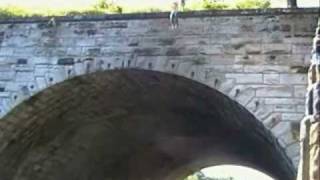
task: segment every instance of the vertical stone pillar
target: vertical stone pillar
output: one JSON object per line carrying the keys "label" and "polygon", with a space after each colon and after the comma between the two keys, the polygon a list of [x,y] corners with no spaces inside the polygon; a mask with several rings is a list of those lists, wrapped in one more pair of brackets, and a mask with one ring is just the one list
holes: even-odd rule
{"label": "vertical stone pillar", "polygon": [[301,157],[299,166],[299,170],[297,180],[320,180],[320,117],[320,18],[313,43],[313,46],[311,63],[308,74],[308,84],[306,102],[306,116],[301,123],[300,135],[301,153]]}

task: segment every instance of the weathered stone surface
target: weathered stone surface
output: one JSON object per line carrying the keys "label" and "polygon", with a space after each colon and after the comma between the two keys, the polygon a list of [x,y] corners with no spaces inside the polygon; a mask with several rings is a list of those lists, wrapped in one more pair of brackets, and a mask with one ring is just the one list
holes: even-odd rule
{"label": "weathered stone surface", "polygon": [[280,75],[278,74],[264,74],[263,76],[264,84],[279,84],[280,82]]}
{"label": "weathered stone surface", "polygon": [[259,97],[291,97],[292,95],[292,91],[291,87],[285,86],[273,86],[271,85],[266,87],[260,88],[259,87],[256,91],[256,96]]}
{"label": "weathered stone surface", "polygon": [[280,74],[280,83],[285,84],[300,84],[305,85],[307,82],[307,75],[305,74]]}
{"label": "weathered stone surface", "polygon": [[[277,112],[297,112],[296,107],[295,105],[286,105],[281,104],[277,105],[274,105],[274,111]],[[304,111],[304,106],[302,105],[300,106],[303,106],[303,113]]]}
{"label": "weathered stone surface", "polygon": [[34,73],[32,72],[18,72],[17,71],[15,80],[18,82],[27,82],[34,81]]}
{"label": "weathered stone surface", "polygon": [[293,144],[292,144],[286,148],[286,151],[290,158],[291,157],[295,157],[299,155],[299,149],[300,151],[299,146],[300,148],[299,143],[295,143]]}
{"label": "weathered stone surface", "polygon": [[284,133],[290,131],[291,127],[291,123],[289,122],[281,122],[279,123],[270,130],[276,135],[274,136],[280,136],[284,134],[286,134]]}
{"label": "weathered stone surface", "polygon": [[4,81],[8,81],[16,79],[15,78],[15,72],[11,71],[2,71],[4,72],[0,72],[0,80]]}
{"label": "weathered stone surface", "polygon": [[72,58],[61,58],[60,60],[59,58],[57,64],[60,65],[73,65],[74,63],[74,59]]}
{"label": "weathered stone surface", "polygon": [[[158,180],[167,180],[178,179],[180,173],[186,174],[197,169],[199,166],[206,165],[211,158],[218,158],[211,162],[231,164],[245,164],[257,169],[261,169],[275,178],[283,180],[293,180],[295,176],[295,171],[289,159],[274,136],[253,116],[239,104],[215,90],[210,89],[204,85],[182,77],[157,72],[138,70],[122,70],[120,71],[98,72],[69,80],[47,89],[27,100],[0,122],[1,133],[0,138],[0,175],[2,180],[22,179],[26,180],[43,179],[50,180],[107,179],[122,180],[126,179],[137,180],[147,179]],[[177,172],[173,170],[186,165],[188,165]],[[190,163],[198,165],[189,167]],[[175,177],[166,176],[173,173]],[[228,108],[230,113],[226,113]]]}
{"label": "weathered stone surface", "polygon": [[282,119],[285,121],[293,121],[297,122],[301,121],[302,118],[303,120],[304,114],[302,113],[283,113],[282,115]]}
{"label": "weathered stone surface", "polygon": [[237,83],[241,84],[244,83],[242,84],[249,83],[263,83],[263,75],[261,74],[248,74],[239,73],[235,74],[226,74],[226,78],[230,78],[235,79]]}
{"label": "weathered stone surface", "polygon": [[291,45],[289,44],[264,44],[262,47],[264,55],[265,54],[286,54],[291,53]]}
{"label": "weathered stone surface", "polygon": [[[309,64],[310,56],[308,50],[311,45],[311,37],[307,36],[316,23],[317,12],[305,9],[295,10],[233,11],[188,12],[182,13],[181,26],[177,31],[171,31],[167,13],[154,14],[130,15],[111,15],[100,17],[77,17],[73,20],[63,16],[56,29],[45,25],[48,20],[39,20],[35,21],[26,19],[18,22],[1,22],[0,27],[0,86],[4,86],[3,95],[17,96],[16,100],[6,101],[6,105],[1,105],[1,117],[8,113],[14,106],[38,92],[58,83],[73,77],[97,71],[128,68],[146,69],[179,75],[207,85],[229,96],[246,107],[262,122],[269,122],[267,127],[273,127],[282,121],[282,117],[288,117],[288,113],[297,114],[303,113],[305,100],[303,91],[307,81],[305,67]],[[271,120],[276,113],[280,118],[275,121]],[[29,23],[19,23],[25,21]]]}
{"label": "weathered stone surface", "polygon": [[306,91],[307,87],[305,86],[295,86],[294,89],[294,96],[297,97],[301,97],[301,98],[306,96]]}
{"label": "weathered stone surface", "polygon": [[277,104],[284,105],[282,104],[297,105],[304,105],[305,103],[305,102],[304,98],[266,98],[265,101],[266,104]]}

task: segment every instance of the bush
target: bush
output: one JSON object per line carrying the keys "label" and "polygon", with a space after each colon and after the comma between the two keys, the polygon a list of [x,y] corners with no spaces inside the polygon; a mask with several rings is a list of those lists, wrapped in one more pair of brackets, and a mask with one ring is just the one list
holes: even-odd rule
{"label": "bush", "polygon": [[269,0],[237,0],[235,3],[235,7],[238,9],[263,9],[268,8],[272,5],[271,4]]}
{"label": "bush", "polygon": [[27,16],[31,15],[25,10],[24,9],[12,6],[8,7],[2,8],[0,8],[0,19],[15,17],[21,17]]}
{"label": "bush", "polygon": [[217,2],[216,0],[203,0],[202,5],[203,8],[206,9],[228,9],[229,7],[229,5],[225,3],[221,2]]}
{"label": "bush", "polygon": [[106,14],[102,11],[96,10],[87,10],[83,11],[70,11],[63,14],[66,16],[74,16],[81,15],[79,16],[92,15],[90,16],[97,15],[102,15]]}
{"label": "bush", "polygon": [[99,0],[96,6],[94,7],[98,10],[101,9],[99,10],[104,10],[108,12],[117,13],[122,13],[123,9],[122,7],[116,4],[111,1],[107,0]]}

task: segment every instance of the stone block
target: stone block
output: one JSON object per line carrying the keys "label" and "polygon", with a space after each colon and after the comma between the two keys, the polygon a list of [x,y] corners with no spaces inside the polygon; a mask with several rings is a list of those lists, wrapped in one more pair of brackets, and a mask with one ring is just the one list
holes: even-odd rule
{"label": "stone block", "polygon": [[42,90],[48,87],[48,85],[45,77],[36,77],[35,80],[36,78],[36,83],[38,90]]}
{"label": "stone block", "polygon": [[75,44],[77,44],[77,46],[82,47],[95,46],[95,39],[93,38],[80,38],[75,40]]}
{"label": "stone block", "polygon": [[267,54],[287,54],[291,53],[292,49],[292,48],[290,44],[278,43],[273,43],[271,44],[263,44],[262,47],[262,53]]}
{"label": "stone block", "polygon": [[292,87],[286,86],[278,86],[270,85],[266,87],[257,88],[256,91],[256,96],[259,97],[291,97],[293,95],[292,92]]}
{"label": "stone block", "polygon": [[17,82],[30,82],[35,80],[34,73],[35,72],[25,72],[21,71],[23,72],[17,72],[15,80]]}
{"label": "stone block", "polygon": [[296,108],[297,110],[296,111],[300,113],[305,113],[305,109],[306,109],[305,105],[297,105]]}
{"label": "stone block", "polygon": [[294,105],[287,105],[281,104],[277,104],[275,105],[274,106],[274,111],[277,112],[296,112],[296,106]]}
{"label": "stone block", "polygon": [[[207,70],[209,77],[211,73],[216,73],[214,74],[219,73],[243,73],[243,65],[206,65],[205,70],[206,72]],[[208,62],[209,64],[211,63],[209,62]]]}
{"label": "stone block", "polygon": [[199,53],[205,55],[221,54],[223,53],[223,46],[221,45],[212,45],[208,46],[207,45],[203,46],[200,46]]}
{"label": "stone block", "polygon": [[14,48],[2,47],[0,49],[0,56],[13,56],[14,54],[15,49]]}
{"label": "stone block", "polygon": [[53,58],[47,57],[33,57],[32,60],[30,60],[29,64],[38,65],[49,65],[54,64],[54,62]]}
{"label": "stone block", "polygon": [[294,44],[292,48],[292,53],[297,54],[311,54],[312,49],[312,45],[311,44],[309,45],[298,45]]}
{"label": "stone block", "polygon": [[277,138],[281,139],[284,144],[283,148],[284,147],[287,147],[291,144],[298,142],[297,141],[293,136],[290,130],[289,131],[285,133],[279,137]]}
{"label": "stone block", "polygon": [[82,52],[83,52],[81,47],[68,47],[67,49],[66,56],[79,56],[83,55]]}
{"label": "stone block", "polygon": [[33,72],[34,70],[34,66],[30,65],[17,65],[14,67],[11,68],[17,72]]}
{"label": "stone block", "polygon": [[305,103],[305,99],[303,98],[282,98],[278,97],[276,98],[265,98],[265,103],[268,104],[278,104],[287,105],[285,104],[290,105],[304,105]]}
{"label": "stone block", "polygon": [[262,51],[261,44],[246,44],[244,48],[247,55],[248,54],[260,54]]}
{"label": "stone block", "polygon": [[263,83],[263,81],[262,74],[253,74],[255,73],[249,74],[238,73],[236,74],[226,74],[226,78],[231,78],[236,80],[236,83],[242,84],[251,83]]}
{"label": "stone block", "polygon": [[85,56],[90,56],[92,57],[101,56],[101,48],[95,47],[90,48],[92,47],[88,48],[83,48],[83,50],[82,54]]}
{"label": "stone block", "polygon": [[258,109],[258,107],[259,109],[261,105],[264,105],[264,100],[263,98],[259,98],[255,97],[245,106],[253,115]]}
{"label": "stone block", "polygon": [[263,80],[264,82],[262,83],[267,84],[279,84],[280,82],[280,75],[278,74],[263,74]]}
{"label": "stone block", "polygon": [[286,147],[286,149],[285,149],[288,156],[291,158],[298,156],[300,152],[300,146],[298,142],[293,144],[292,144]]}
{"label": "stone block", "polygon": [[274,136],[279,137],[282,135],[283,135],[287,132],[291,130],[291,123],[289,122],[280,122],[272,128],[271,131],[274,135]]}
{"label": "stone block", "polygon": [[304,98],[306,95],[307,90],[307,86],[294,86],[294,96],[300,98]]}
{"label": "stone block", "polygon": [[298,168],[300,160],[300,153],[298,156],[291,158],[293,164],[296,169]]}
{"label": "stone block", "polygon": [[119,29],[128,28],[128,22],[119,22],[115,21],[111,22],[109,21],[107,21],[99,24],[99,28],[104,29]]}
{"label": "stone block", "polygon": [[285,73],[290,72],[290,67],[289,67],[286,65],[244,65],[244,72],[249,73],[263,73],[267,74],[274,73]]}
{"label": "stone block", "polygon": [[243,85],[237,85],[229,92],[229,96],[244,106],[250,102],[255,96],[255,89],[249,86]]}
{"label": "stone block", "polygon": [[282,116],[282,120],[285,121],[290,121],[299,122],[303,119],[304,115],[303,113],[283,113]]}
{"label": "stone block", "polygon": [[8,98],[12,95],[11,94],[10,92],[0,92],[0,98]]}
{"label": "stone block", "polygon": [[305,74],[280,74],[280,83],[283,84],[289,84],[306,85],[307,83],[307,75]]}
{"label": "stone block", "polygon": [[257,107],[256,111],[253,113],[257,118],[258,120],[263,122],[267,120],[273,113],[274,115],[273,108],[273,107],[269,105],[259,104]]}
{"label": "stone block", "polygon": [[37,49],[38,48],[28,47],[16,47],[13,52],[15,56],[20,55],[18,56],[25,57],[32,55],[36,55],[36,53],[34,53]]}
{"label": "stone block", "polygon": [[[235,85],[236,84],[235,79],[225,79],[227,80],[223,80],[220,84],[219,83],[218,90],[221,92],[225,94],[227,94],[232,90]],[[214,83],[210,86],[213,87],[215,88],[215,85],[214,84],[216,83],[212,82]]]}
{"label": "stone block", "polygon": [[47,73],[49,72],[52,67],[53,66],[47,65],[35,65],[34,75],[37,76],[43,76]]}
{"label": "stone block", "polygon": [[7,81],[14,80],[15,76],[15,72],[13,71],[0,71],[0,80],[3,81]]}

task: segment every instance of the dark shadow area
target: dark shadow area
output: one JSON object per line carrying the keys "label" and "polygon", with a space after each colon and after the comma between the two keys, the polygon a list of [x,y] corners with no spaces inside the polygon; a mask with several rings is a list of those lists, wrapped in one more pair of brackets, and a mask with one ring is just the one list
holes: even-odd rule
{"label": "dark shadow area", "polygon": [[0,121],[0,174],[1,180],[165,180],[181,179],[193,171],[210,165],[229,164],[245,165],[262,171],[277,179],[284,180],[295,180],[295,171],[289,159],[275,139],[255,117],[239,104],[219,92],[199,83],[178,76],[155,72],[140,70],[123,70],[117,71],[100,72],[71,79],[44,90],[21,104]]}

